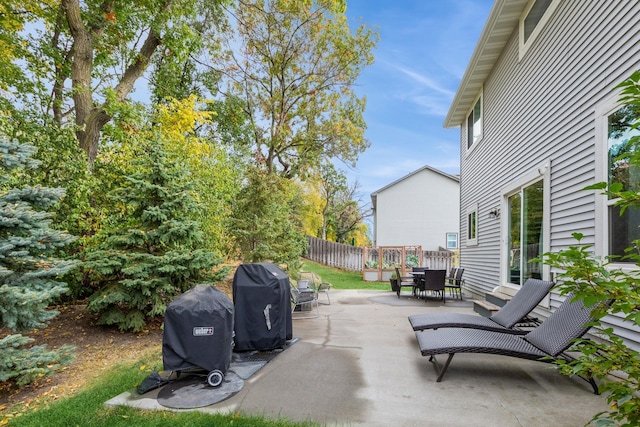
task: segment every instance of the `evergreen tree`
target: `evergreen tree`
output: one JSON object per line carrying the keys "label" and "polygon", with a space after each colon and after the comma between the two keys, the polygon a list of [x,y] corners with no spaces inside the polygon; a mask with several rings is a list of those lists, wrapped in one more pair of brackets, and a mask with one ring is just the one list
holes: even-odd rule
{"label": "evergreen tree", "polygon": [[[76,261],[61,260],[53,257],[54,251],[72,242],[75,238],[66,233],[51,228],[52,213],[47,212],[64,194],[64,189],[35,186],[25,186],[21,188],[11,188],[12,173],[22,169],[36,167],[39,163],[31,158],[35,150],[33,146],[10,140],[4,135],[0,135],[0,302],[0,325],[12,331],[20,331],[43,327],[59,312],[48,309],[49,303],[67,291],[67,285],[55,279],[75,267]],[[15,378],[18,384],[22,385],[50,372],[70,360],[72,347],[64,347],[57,351],[48,351],[42,346],[25,348],[33,339],[17,334],[0,338],[0,382]],[[7,134],[3,120],[2,133]]]}
{"label": "evergreen tree", "polygon": [[135,161],[135,172],[126,177],[126,185],[112,192],[110,196],[115,206],[122,206],[122,212],[113,214],[107,222],[112,224],[101,238],[101,242],[97,247],[87,250],[85,267],[92,269],[99,289],[89,300],[89,310],[101,313],[99,323],[117,326],[121,329],[139,331],[144,327],[148,318],[163,315],[167,304],[177,295],[187,290],[202,280],[216,280],[222,277],[227,271],[213,272],[213,268],[222,261],[214,253],[204,250],[204,242],[199,223],[190,219],[198,207],[185,169],[169,160],[161,141],[142,143],[142,152]]}
{"label": "evergreen tree", "polygon": [[65,292],[67,288],[66,284],[55,279],[75,266],[76,262],[56,259],[51,256],[53,251],[72,242],[74,238],[68,234],[51,228],[51,218],[53,214],[45,211],[57,202],[64,194],[64,190],[37,186],[26,186],[22,188],[7,188],[6,184],[9,180],[9,172],[16,168],[37,166],[31,157],[35,149],[31,146],[10,141],[0,136],[0,168],[4,172],[0,177],[0,248],[0,313],[2,324],[12,330],[27,330],[45,326],[49,320],[57,315],[56,311],[47,309],[50,302]]}

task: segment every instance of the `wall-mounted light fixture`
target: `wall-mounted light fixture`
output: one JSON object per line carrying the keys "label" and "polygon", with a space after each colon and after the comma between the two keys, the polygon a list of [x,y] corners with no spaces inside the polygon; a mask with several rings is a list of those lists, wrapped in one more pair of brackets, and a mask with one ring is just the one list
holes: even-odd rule
{"label": "wall-mounted light fixture", "polygon": [[537,169],[538,172],[541,176],[546,174],[546,173],[549,169],[549,163],[547,162],[543,163],[545,164],[540,165]]}
{"label": "wall-mounted light fixture", "polygon": [[493,208],[490,212],[489,210],[489,218],[494,219],[499,219],[500,217],[500,208],[496,207],[497,208]]}

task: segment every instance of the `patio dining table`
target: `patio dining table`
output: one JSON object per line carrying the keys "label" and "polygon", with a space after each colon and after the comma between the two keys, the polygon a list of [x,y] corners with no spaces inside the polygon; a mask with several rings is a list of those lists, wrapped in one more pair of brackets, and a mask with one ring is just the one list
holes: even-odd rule
{"label": "patio dining table", "polygon": [[[418,297],[416,298],[421,298],[421,296],[417,294],[417,290],[421,283],[424,283],[426,274],[425,271],[412,271],[408,273],[414,277],[412,293]],[[442,290],[438,288],[439,289],[426,289],[429,290],[439,292],[444,292],[444,279],[442,282]],[[440,271],[438,270],[427,270],[433,272]],[[443,301],[444,299],[444,293],[443,295]],[[442,271],[447,272],[444,270],[440,270]]]}

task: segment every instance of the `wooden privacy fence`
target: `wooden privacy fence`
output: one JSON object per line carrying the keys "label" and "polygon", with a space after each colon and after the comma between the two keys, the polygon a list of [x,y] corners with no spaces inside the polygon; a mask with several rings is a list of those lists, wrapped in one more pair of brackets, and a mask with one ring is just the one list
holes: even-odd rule
{"label": "wooden privacy fence", "polygon": [[307,236],[308,246],[306,258],[319,263],[325,265],[342,269],[349,271],[362,271],[363,265],[363,250],[362,248],[325,240],[311,236]]}
{"label": "wooden privacy fence", "polygon": [[305,257],[310,260],[329,266],[355,272],[362,272],[364,280],[371,281],[384,281],[389,279],[396,265],[401,266],[403,274],[414,266],[426,267],[432,269],[444,269],[449,270],[452,266],[457,265],[457,253],[449,251],[422,251],[421,246],[407,246],[364,248],[328,241],[307,235],[308,247]]}

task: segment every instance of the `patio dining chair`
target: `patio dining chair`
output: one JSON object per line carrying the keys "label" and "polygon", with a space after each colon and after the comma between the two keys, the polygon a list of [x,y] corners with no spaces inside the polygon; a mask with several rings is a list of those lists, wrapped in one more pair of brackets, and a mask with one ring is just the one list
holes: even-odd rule
{"label": "patio dining chair", "polygon": [[413,276],[402,276],[399,267],[395,267],[395,271],[397,280],[396,285],[396,292],[399,299],[402,288],[405,287],[411,288],[412,295],[415,295],[416,284],[415,284]]}
{"label": "patio dining chair", "polygon": [[457,267],[451,267],[449,271],[446,276],[445,280],[448,281],[454,278]]}
{"label": "patio dining chair", "polygon": [[408,316],[409,321],[414,331],[428,329],[451,328],[467,328],[489,330],[513,334],[527,334],[526,330],[518,329],[518,325],[542,300],[549,292],[554,285],[551,281],[529,278],[522,287],[504,307],[490,317],[463,313],[424,313]]}
{"label": "patio dining chair", "polygon": [[421,281],[417,284],[416,289],[420,297],[425,297],[427,291],[433,292],[442,297],[443,304],[445,301],[445,282],[446,270],[434,270],[428,269],[424,271],[424,275]]}
{"label": "patio dining chair", "polygon": [[[507,334],[495,331],[463,328],[445,328],[434,330],[425,330],[416,332],[416,336],[422,356],[429,356],[429,361],[432,362],[437,373],[437,383],[442,380],[453,358],[456,353],[475,353],[500,355],[551,363],[558,357],[570,362],[573,358],[564,352],[570,348],[575,339],[582,337],[590,328],[590,323],[594,320],[592,316],[592,308],[585,307],[581,300],[572,301],[573,295],[567,295],[565,300],[556,311],[552,313],[546,321],[525,335],[519,335]],[[598,386],[592,378],[582,378],[591,385],[595,394],[599,394]],[[438,363],[436,355],[447,354],[448,358],[443,366]]]}
{"label": "patio dining chair", "polygon": [[450,273],[445,280],[445,288],[449,290],[450,294],[451,294],[462,300],[462,292],[461,292],[463,281],[462,277],[464,272],[464,268],[458,267],[454,267]]}

